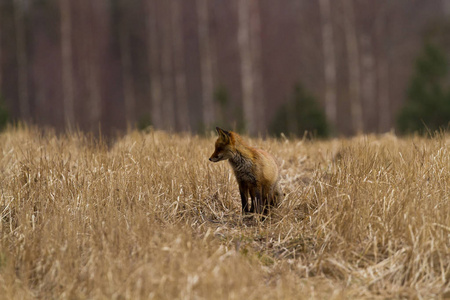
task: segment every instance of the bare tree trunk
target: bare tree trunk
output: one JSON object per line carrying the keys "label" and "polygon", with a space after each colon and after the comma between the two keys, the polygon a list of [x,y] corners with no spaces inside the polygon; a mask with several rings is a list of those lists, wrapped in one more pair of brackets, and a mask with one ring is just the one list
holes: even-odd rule
{"label": "bare tree trunk", "polygon": [[3,37],[2,31],[2,27],[0,22],[0,102],[1,100],[2,94],[2,90],[3,84],[2,86],[3,80],[2,62],[3,61],[2,42],[2,35]]}
{"label": "bare tree trunk", "polygon": [[128,18],[125,18],[125,6],[127,2],[125,0],[121,0],[119,8],[121,11],[120,23],[118,24],[119,36],[120,57],[121,61],[122,73],[122,78],[124,98],[125,106],[125,114],[127,125],[130,126],[136,121],[135,116],[135,94],[133,86],[132,63],[130,46],[129,41],[129,35]]}
{"label": "bare tree trunk", "polygon": [[389,71],[389,65],[386,57],[382,58],[384,59],[378,61],[377,67],[378,87],[378,93],[379,105],[378,112],[379,116],[378,123],[378,128],[380,132],[386,132],[390,130],[391,119],[390,115],[391,111],[390,106],[390,101],[389,90],[390,92],[389,84],[390,80]]}
{"label": "bare tree trunk", "polygon": [[391,114],[390,103],[390,74],[389,70],[388,41],[386,41],[386,21],[385,15],[389,8],[386,3],[382,10],[382,14],[377,17],[375,27],[378,43],[378,49],[376,72],[378,87],[378,132],[386,132],[390,130],[391,119],[390,114]]}
{"label": "bare tree trunk", "polygon": [[20,114],[23,119],[28,121],[31,116],[29,100],[28,81],[28,64],[26,40],[26,30],[25,25],[24,14],[25,4],[23,0],[14,0],[14,16],[16,31],[16,40],[17,54],[16,54],[18,69],[18,94],[19,102]]}
{"label": "bare tree trunk", "polygon": [[450,15],[450,0],[442,0],[442,7],[445,15]]}
{"label": "bare tree trunk", "polygon": [[[102,98],[101,93],[100,68],[99,64],[101,60],[101,56],[100,52],[102,50],[96,37],[101,35],[97,30],[96,24],[100,23],[104,20],[99,20],[100,16],[99,14],[105,13],[106,8],[102,6],[101,0],[97,0],[95,1],[88,1],[88,8],[92,17],[88,20],[89,28],[91,33],[87,34],[88,50],[85,62],[88,63],[87,68],[88,76],[86,76],[90,103],[89,112],[90,110],[90,119],[89,121],[91,130],[96,130],[100,124],[101,118],[101,108]],[[95,18],[98,21],[94,22]],[[104,37],[99,37],[100,39]]]}
{"label": "bare tree trunk", "polygon": [[174,97],[173,88],[174,90],[173,73],[173,59],[172,36],[172,24],[165,20],[171,20],[172,14],[170,1],[162,1],[163,8],[162,15],[165,21],[162,24],[163,35],[161,52],[162,74],[162,83],[164,100],[163,103],[163,120],[164,128],[171,130],[175,129],[175,118]]}
{"label": "bare tree trunk", "polygon": [[322,41],[324,62],[323,64],[324,68],[325,86],[325,110],[327,118],[333,126],[337,126],[337,104],[336,81],[337,76],[334,38],[333,25],[331,17],[331,5],[330,0],[319,0],[322,28]]}
{"label": "bare tree trunk", "polygon": [[162,88],[160,66],[160,57],[158,33],[158,8],[157,1],[153,0],[147,0],[148,18],[147,24],[148,28],[148,39],[147,43],[149,54],[150,85],[151,101],[152,106],[151,117],[152,122],[155,127],[160,128],[162,127]]}
{"label": "bare tree trunk", "polygon": [[176,109],[177,121],[179,130],[187,131],[189,128],[189,113],[187,99],[186,76],[185,71],[184,48],[182,18],[182,8],[183,0],[172,0],[172,12],[173,45],[174,61],[175,84],[176,98]]}
{"label": "bare tree trunk", "polygon": [[241,71],[242,93],[242,97],[244,112],[244,117],[248,133],[252,135],[256,134],[257,129],[256,124],[254,90],[252,55],[250,41],[250,18],[249,14],[250,10],[249,0],[237,0],[238,4],[238,41],[241,60]]}
{"label": "bare tree trunk", "polygon": [[[372,37],[368,35],[364,35],[361,39],[362,43],[361,67],[362,71],[361,91],[361,95],[365,110],[366,110],[368,117],[366,121],[366,128],[370,131],[375,130],[376,126],[373,125],[374,118],[373,115],[376,111],[376,82],[377,78],[374,53],[373,52],[373,48]],[[367,127],[371,125],[373,127]]]}
{"label": "bare tree trunk", "polygon": [[261,25],[260,0],[250,0],[249,5],[249,15],[250,21],[249,25],[250,39],[250,45],[252,62],[253,90],[253,94],[255,131],[254,134],[263,130],[267,124],[264,124],[265,116],[265,106],[264,91],[262,71],[261,36]]}
{"label": "bare tree trunk", "polygon": [[354,133],[362,133],[364,129],[361,100],[360,81],[359,51],[356,31],[356,27],[353,6],[353,0],[343,0],[345,34],[347,53],[349,76],[349,94],[353,127]]}
{"label": "bare tree trunk", "polygon": [[72,126],[74,122],[74,93],[73,70],[72,54],[71,27],[71,15],[70,0],[60,0],[61,29],[62,72],[63,95],[64,113],[64,117],[66,122],[68,126]]}
{"label": "bare tree trunk", "polygon": [[209,15],[208,0],[197,0],[196,3],[197,7],[198,21],[199,45],[201,70],[202,92],[203,114],[203,125],[208,129],[214,121],[215,115],[214,102],[213,95],[214,91],[213,66],[209,27]]}

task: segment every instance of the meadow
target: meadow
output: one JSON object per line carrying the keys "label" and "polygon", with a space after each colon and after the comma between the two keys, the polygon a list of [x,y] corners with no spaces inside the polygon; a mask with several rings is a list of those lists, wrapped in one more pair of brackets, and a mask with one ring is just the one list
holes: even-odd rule
{"label": "meadow", "polygon": [[60,134],[36,128],[11,128],[0,134],[0,298],[11,299],[321,299],[449,298],[450,292],[450,135],[438,134],[433,137],[397,137],[393,134],[327,140],[277,139],[248,138],[250,144],[265,149],[277,158],[281,171],[281,184],[285,195],[280,207],[264,220],[242,216],[237,185],[227,162],[213,163],[207,161],[214,149],[215,134],[205,137],[156,131],[140,132],[134,131],[108,142],[79,132]]}

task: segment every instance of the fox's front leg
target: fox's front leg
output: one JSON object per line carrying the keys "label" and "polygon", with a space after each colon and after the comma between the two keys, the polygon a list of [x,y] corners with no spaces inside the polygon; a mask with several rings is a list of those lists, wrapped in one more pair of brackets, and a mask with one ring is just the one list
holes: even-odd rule
{"label": "fox's front leg", "polygon": [[250,190],[250,194],[252,203],[251,212],[254,213],[261,214],[262,212],[262,193],[260,188],[256,187],[252,187]]}
{"label": "fox's front leg", "polygon": [[250,213],[250,208],[248,204],[248,188],[242,184],[239,184],[239,188],[241,200],[242,208],[242,213],[243,215],[248,213],[249,211]]}
{"label": "fox's front leg", "polygon": [[262,204],[263,214],[268,216],[270,207],[271,199],[270,192],[266,189],[263,188],[262,191]]}

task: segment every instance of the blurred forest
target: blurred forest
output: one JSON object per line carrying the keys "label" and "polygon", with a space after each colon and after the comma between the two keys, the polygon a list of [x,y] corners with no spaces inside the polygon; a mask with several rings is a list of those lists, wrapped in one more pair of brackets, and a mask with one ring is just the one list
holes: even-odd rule
{"label": "blurred forest", "polygon": [[[365,132],[387,132],[396,125],[396,119],[408,96],[417,58],[423,49],[427,35],[437,28],[445,28],[450,9],[450,0],[280,0],[165,0],[0,0],[0,99],[11,118],[60,129],[75,125],[84,130],[97,131],[100,125],[104,134],[127,129],[127,124],[142,127],[150,125],[160,129],[200,132],[218,125],[254,134],[280,131],[298,127],[302,119],[326,120],[326,125],[318,124],[319,129],[339,136]],[[302,95],[306,95],[306,105],[302,104]]]}

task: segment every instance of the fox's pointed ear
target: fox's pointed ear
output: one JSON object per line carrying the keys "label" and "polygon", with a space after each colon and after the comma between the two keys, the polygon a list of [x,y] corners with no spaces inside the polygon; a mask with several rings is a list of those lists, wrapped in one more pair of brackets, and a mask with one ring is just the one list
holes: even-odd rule
{"label": "fox's pointed ear", "polygon": [[222,134],[226,136],[229,136],[230,134],[229,132],[222,129],[218,127],[216,127],[216,131],[217,131],[219,135],[223,135]]}
{"label": "fox's pointed ear", "polygon": [[220,137],[225,138],[223,139],[228,140],[230,135],[230,132],[224,130],[218,127],[216,127],[216,130]]}

